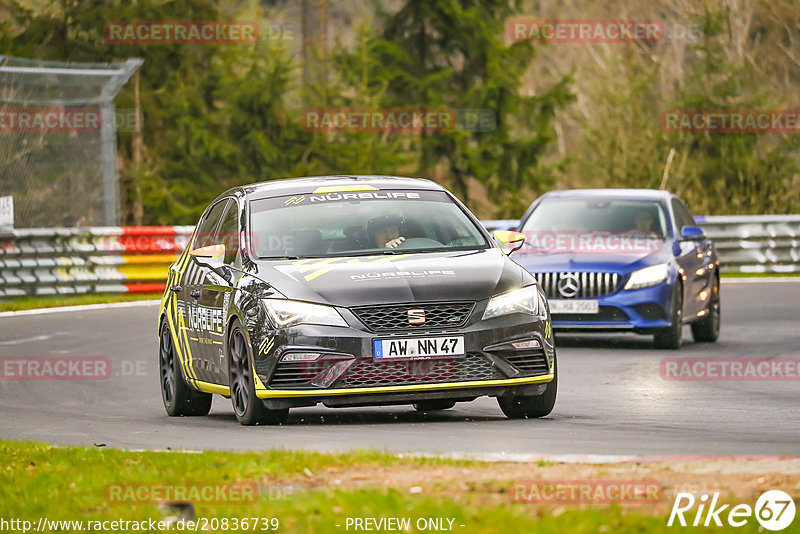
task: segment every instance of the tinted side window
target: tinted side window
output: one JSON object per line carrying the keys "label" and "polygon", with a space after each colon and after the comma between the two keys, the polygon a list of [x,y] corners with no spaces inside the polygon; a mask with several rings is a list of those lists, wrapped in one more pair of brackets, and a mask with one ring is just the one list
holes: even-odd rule
{"label": "tinted side window", "polygon": [[193,247],[194,249],[217,244],[216,240],[217,238],[217,233],[216,229],[226,207],[227,201],[223,200],[214,205],[206,214],[198,226],[195,241]]}
{"label": "tinted side window", "polygon": [[224,263],[231,265],[235,262],[240,248],[239,238],[238,221],[239,214],[238,205],[235,200],[229,200],[227,210],[223,218],[219,231],[219,243],[225,244],[225,252]]}
{"label": "tinted side window", "polygon": [[676,221],[676,225],[679,233],[684,226],[695,226],[695,222],[693,217],[683,203],[677,199],[673,198],[672,201],[672,206]]}

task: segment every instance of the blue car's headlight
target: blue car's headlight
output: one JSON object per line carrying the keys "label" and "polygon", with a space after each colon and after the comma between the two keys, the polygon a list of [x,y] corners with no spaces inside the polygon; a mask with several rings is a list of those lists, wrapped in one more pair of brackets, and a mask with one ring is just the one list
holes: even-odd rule
{"label": "blue car's headlight", "polygon": [[527,313],[533,315],[546,315],[545,307],[541,300],[537,286],[533,285],[492,297],[488,303],[482,319],[484,320],[512,313]]}
{"label": "blue car's headlight", "polygon": [[664,263],[640,269],[631,273],[630,277],[624,288],[626,290],[631,290],[640,289],[653,286],[664,282],[667,278],[669,273],[668,268],[668,264]]}
{"label": "blue car's headlight", "polygon": [[347,323],[333,307],[328,306],[284,299],[261,299],[270,320],[275,326],[281,328],[301,324],[310,324],[347,327]]}

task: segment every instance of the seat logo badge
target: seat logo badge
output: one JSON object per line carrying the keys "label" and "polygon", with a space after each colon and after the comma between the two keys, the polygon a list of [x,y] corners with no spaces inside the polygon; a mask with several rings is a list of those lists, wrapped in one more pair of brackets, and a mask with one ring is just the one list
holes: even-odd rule
{"label": "seat logo badge", "polygon": [[580,285],[577,273],[562,273],[557,284],[557,288],[560,295],[566,298],[570,298],[576,296],[578,293]]}
{"label": "seat logo badge", "polygon": [[416,325],[425,323],[425,313],[424,309],[411,309],[407,311],[408,317],[408,323],[412,325]]}

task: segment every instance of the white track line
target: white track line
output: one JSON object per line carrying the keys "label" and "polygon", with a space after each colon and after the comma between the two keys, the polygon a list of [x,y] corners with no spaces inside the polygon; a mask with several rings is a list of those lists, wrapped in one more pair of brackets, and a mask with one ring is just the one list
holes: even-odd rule
{"label": "white track line", "polygon": [[66,312],[74,312],[135,307],[152,306],[160,304],[160,300],[143,300],[136,301],[98,304],[69,306],[35,309],[14,311],[0,312],[0,318],[5,317],[9,317],[44,314]]}

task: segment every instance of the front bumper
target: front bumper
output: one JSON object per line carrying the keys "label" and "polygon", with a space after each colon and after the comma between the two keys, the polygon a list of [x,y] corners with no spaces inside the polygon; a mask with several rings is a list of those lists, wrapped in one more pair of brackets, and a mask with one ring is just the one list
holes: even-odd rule
{"label": "front bumper", "polygon": [[596,331],[601,332],[628,331],[647,332],[670,326],[670,309],[675,282],[669,280],[655,286],[636,290],[618,290],[611,294],[597,298],[600,308],[600,314],[553,314],[552,323],[554,330],[565,332],[572,331]]}
{"label": "front bumper", "polygon": [[[347,309],[338,308],[350,328],[309,325],[303,325],[251,334],[256,377],[256,395],[272,408],[314,405],[320,401],[329,406],[347,406],[414,403],[421,400],[442,399],[470,400],[483,395],[499,396],[509,394],[539,394],[553,378],[555,354],[551,330],[547,321],[527,314],[512,314],[480,322],[484,306],[472,311],[466,327],[425,331],[381,333],[371,332]],[[466,356],[384,361],[373,359],[373,340],[381,339],[449,336],[464,336]],[[304,362],[281,361],[288,353],[314,352],[322,355],[316,361]],[[532,339],[539,347],[516,349],[508,342]]]}

